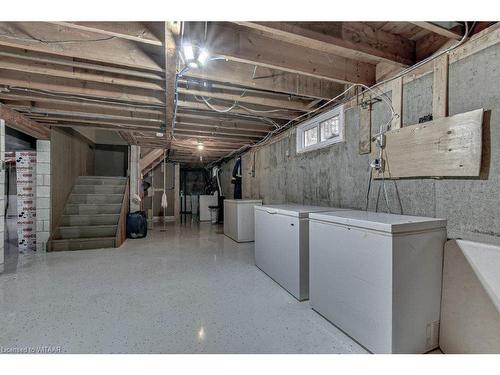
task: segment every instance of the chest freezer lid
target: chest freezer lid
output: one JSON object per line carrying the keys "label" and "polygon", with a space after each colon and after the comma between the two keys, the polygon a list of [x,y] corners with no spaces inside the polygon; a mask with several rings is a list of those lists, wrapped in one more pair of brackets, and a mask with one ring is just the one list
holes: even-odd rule
{"label": "chest freezer lid", "polygon": [[438,228],[446,228],[446,220],[444,219],[392,214],[350,210],[351,211],[324,212],[311,214],[310,219],[339,224],[355,227],[371,229],[391,233],[396,233],[416,231]]}
{"label": "chest freezer lid", "polygon": [[279,204],[275,205],[271,205],[255,206],[255,210],[259,210],[267,212],[271,214],[278,214],[295,217],[304,218],[309,217],[309,214],[313,212],[329,211],[346,210],[344,209],[331,207],[317,206],[313,206],[294,204]]}
{"label": "chest freezer lid", "polygon": [[262,200],[248,199],[225,199],[224,202],[238,204],[262,204]]}

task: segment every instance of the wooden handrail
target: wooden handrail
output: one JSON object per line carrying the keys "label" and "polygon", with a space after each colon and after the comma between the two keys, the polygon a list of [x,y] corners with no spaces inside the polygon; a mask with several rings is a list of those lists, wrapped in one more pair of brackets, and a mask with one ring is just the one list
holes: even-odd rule
{"label": "wooden handrail", "polygon": [[123,197],[121,209],[117,229],[115,240],[115,248],[120,247],[126,239],[126,231],[127,217],[129,210],[129,188],[130,180],[131,179],[127,178],[127,182],[125,187],[125,191]]}

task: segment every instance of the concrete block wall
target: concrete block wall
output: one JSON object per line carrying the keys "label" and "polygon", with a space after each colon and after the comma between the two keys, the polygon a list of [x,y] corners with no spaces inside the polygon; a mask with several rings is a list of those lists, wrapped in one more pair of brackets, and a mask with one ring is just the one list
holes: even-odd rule
{"label": "concrete block wall", "polygon": [[[452,115],[480,108],[484,109],[486,118],[483,136],[483,166],[487,172],[481,178],[471,179],[444,178],[440,180],[421,178],[386,181],[391,212],[432,217],[440,217],[448,219],[448,236],[500,245],[500,92],[497,79],[500,73],[500,42],[449,65],[449,114]],[[345,113],[346,141],[318,150],[297,154],[294,128],[275,141],[242,155],[243,198],[260,198],[266,204],[287,202],[345,208],[366,209],[369,168],[369,155],[359,155],[358,149],[359,135],[359,108],[350,108]],[[415,124],[419,118],[432,113],[432,96],[433,74],[429,73],[403,86],[403,126]],[[386,122],[390,117],[390,113],[384,103],[375,103],[372,112],[372,134],[376,133],[381,122]],[[234,159],[222,165],[223,188],[225,196],[232,196],[233,189],[230,180]],[[368,209],[374,211],[381,182],[372,180]],[[387,211],[382,192],[379,201],[378,211]],[[255,167],[255,176],[251,175]]]}
{"label": "concrete block wall", "polygon": [[37,140],[36,148],[37,152],[36,183],[36,233],[37,251],[46,251],[46,246],[50,235],[51,221],[51,194],[50,190],[51,176],[50,151],[50,141],[46,140]]}

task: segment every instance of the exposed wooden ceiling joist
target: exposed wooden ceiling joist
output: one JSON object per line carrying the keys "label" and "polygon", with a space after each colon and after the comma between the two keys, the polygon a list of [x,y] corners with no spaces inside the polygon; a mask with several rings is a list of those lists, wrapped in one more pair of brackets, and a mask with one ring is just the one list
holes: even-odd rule
{"label": "exposed wooden ceiling joist", "polygon": [[10,71],[0,69],[0,84],[8,86],[49,91],[71,95],[76,95],[121,101],[156,105],[163,106],[163,101],[161,98],[161,93],[154,90],[148,90],[137,88],[130,88],[118,86],[111,86],[104,84],[92,82],[82,82],[70,79],[55,77],[50,78],[42,75]]}
{"label": "exposed wooden ceiling joist", "polygon": [[[263,116],[271,118],[282,119],[292,119],[299,115],[298,113],[290,113],[287,111],[272,112],[264,113],[265,112],[254,113],[241,108],[233,108],[230,112],[232,113],[249,115],[253,114],[256,116]],[[205,103],[195,102],[184,100],[180,100],[178,103],[179,108],[190,109],[196,109],[204,111],[210,111],[210,109]],[[213,104],[213,108],[214,107],[220,110],[224,110],[231,106],[231,102],[229,105],[223,106],[219,104]]]}
{"label": "exposed wooden ceiling joist", "polygon": [[47,53],[55,55],[72,57],[89,61],[95,61],[157,72],[162,72],[163,68],[152,56],[139,46],[129,41],[118,38],[111,37],[95,38],[95,34],[83,31],[44,22],[1,22],[0,27],[0,45]]}
{"label": "exposed wooden ceiling joist", "polygon": [[16,111],[1,103],[0,104],[0,118],[5,120],[7,126],[15,129],[34,137],[38,139],[49,139],[50,135],[50,130]]}
{"label": "exposed wooden ceiling joist", "polygon": [[218,99],[236,102],[247,103],[272,107],[301,111],[308,111],[306,103],[295,101],[278,99],[264,98],[256,96],[246,95],[243,96],[224,92],[217,92],[189,89],[179,87],[178,90],[179,94],[193,95],[201,97],[213,98]]}
{"label": "exposed wooden ceiling joist", "polygon": [[164,24],[165,38],[164,36],[165,44],[165,48],[164,52],[165,58],[165,111],[166,137],[172,134],[175,112],[175,102],[176,98],[175,95],[177,75],[177,53],[176,38],[180,31],[180,22],[165,22]]}
{"label": "exposed wooden ceiling joist", "polygon": [[214,117],[210,116],[198,115],[190,113],[180,113],[178,117],[179,121],[189,122],[193,122],[215,126],[240,126],[249,128],[254,129],[270,129],[274,127],[266,122],[261,122],[253,121],[246,119],[239,119],[220,117]]}
{"label": "exposed wooden ceiling joist", "polygon": [[69,28],[86,31],[98,34],[110,36],[153,45],[158,46],[162,46],[162,41],[155,35],[141,22],[50,22],[50,23]]}
{"label": "exposed wooden ceiling joist", "polygon": [[213,135],[224,135],[242,137],[255,138],[259,138],[263,137],[266,133],[263,134],[259,132],[253,132],[247,131],[243,129],[234,129],[228,130],[215,127],[211,128],[202,126],[185,124],[177,124],[176,128],[176,132],[181,131],[188,131],[193,133]]}
{"label": "exposed wooden ceiling joist", "polygon": [[134,77],[148,80],[159,81],[163,81],[165,76],[160,72],[154,72],[138,70],[133,68],[121,67],[106,65],[99,63],[93,63],[80,61],[74,58],[66,56],[56,56],[44,53],[17,48],[2,46],[2,50],[0,52],[0,56],[8,57],[16,59],[20,59],[54,66],[69,67],[77,71],[84,71],[103,72],[128,77]]}
{"label": "exposed wooden ceiling joist", "polygon": [[163,114],[162,109],[155,109],[142,106],[137,106],[117,103],[113,104],[102,102],[86,101],[82,99],[69,97],[64,95],[55,95],[30,92],[19,89],[13,89],[6,93],[0,92],[0,99],[8,101],[27,101],[36,102],[41,106],[50,106],[54,105],[69,106],[69,108],[80,108],[73,110],[114,114],[122,114],[124,111],[134,118],[134,116],[141,117],[149,115],[152,117],[163,118]]}
{"label": "exposed wooden ceiling joist", "polygon": [[[80,72],[72,67],[64,67],[52,65],[45,63],[29,61],[24,59],[20,59],[4,56],[0,59],[0,69],[21,72],[37,74],[45,76],[67,78],[87,82],[95,82],[104,84],[124,86],[163,91],[164,87],[161,83],[143,80],[131,77],[113,76],[101,73],[96,73]],[[1,51],[0,56],[2,56]]]}
{"label": "exposed wooden ceiling joist", "polygon": [[464,36],[462,35],[456,31],[449,29],[447,29],[431,22],[411,22],[414,24],[422,28],[430,31],[434,33],[445,37],[449,39],[461,40],[460,39]]}
{"label": "exposed wooden ceiling joist", "polygon": [[67,117],[84,118],[106,120],[127,122],[131,122],[134,124],[148,124],[152,126],[156,126],[159,128],[163,122],[161,119],[151,118],[143,118],[127,116],[113,115],[98,113],[81,112],[74,110],[67,110],[53,109],[45,107],[39,107],[20,105],[7,103],[14,109],[27,114],[42,114],[50,116],[60,116]]}
{"label": "exposed wooden ceiling joist", "polygon": [[[209,23],[208,29],[207,42],[213,54],[223,57],[229,60],[276,69],[318,78],[330,80],[342,83],[361,83],[369,85],[375,83],[375,65],[331,54],[273,39],[245,30],[240,30],[218,23]],[[202,41],[202,35],[196,36],[197,32],[202,32],[195,29],[190,31],[190,36]]]}
{"label": "exposed wooden ceiling joist", "polygon": [[414,48],[414,42],[397,35],[374,29],[367,24],[360,22],[332,22],[330,30],[322,32],[309,28],[307,23],[301,22],[234,22],[238,24],[262,32],[263,35],[300,46],[335,54],[339,56],[375,64],[382,61],[399,64],[408,65],[415,63]]}
{"label": "exposed wooden ceiling joist", "polygon": [[222,60],[217,60],[210,62],[200,69],[190,69],[184,76],[202,80],[206,80],[242,86],[257,89],[278,92],[300,96],[325,99],[333,98],[344,90],[344,85],[339,83],[307,76],[302,76],[296,73],[281,71],[260,66]]}

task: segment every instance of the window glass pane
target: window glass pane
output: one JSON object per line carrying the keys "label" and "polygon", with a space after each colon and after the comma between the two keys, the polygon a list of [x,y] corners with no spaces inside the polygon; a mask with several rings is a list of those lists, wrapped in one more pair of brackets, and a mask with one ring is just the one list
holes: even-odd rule
{"label": "window glass pane", "polygon": [[320,123],[321,141],[324,141],[339,136],[339,117],[338,115],[336,116],[331,118]]}
{"label": "window glass pane", "polygon": [[314,128],[309,129],[304,132],[304,147],[307,147],[315,144],[318,143],[318,128],[316,127],[312,127]]}

